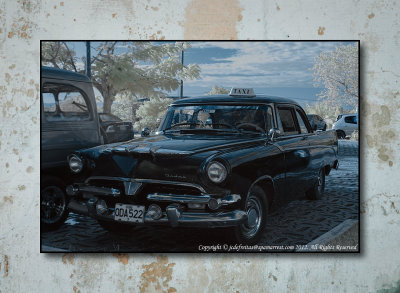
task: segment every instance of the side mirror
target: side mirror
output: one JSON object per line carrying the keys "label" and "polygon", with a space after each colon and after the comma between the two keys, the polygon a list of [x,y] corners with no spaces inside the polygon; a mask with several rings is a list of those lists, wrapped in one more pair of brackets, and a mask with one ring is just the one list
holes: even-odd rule
{"label": "side mirror", "polygon": [[272,141],[273,141],[278,137],[282,134],[281,133],[279,129],[277,128],[272,128],[270,129],[268,134],[271,140]]}

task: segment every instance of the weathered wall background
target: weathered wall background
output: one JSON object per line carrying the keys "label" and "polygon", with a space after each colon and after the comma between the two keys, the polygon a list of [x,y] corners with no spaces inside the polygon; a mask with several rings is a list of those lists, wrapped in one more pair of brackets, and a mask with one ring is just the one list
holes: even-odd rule
{"label": "weathered wall background", "polygon": [[[400,3],[396,0],[287,1],[235,0],[189,0],[185,1],[159,0],[58,1],[0,0],[0,292],[91,292],[95,291],[120,292],[161,290],[171,292],[205,291],[252,292],[400,292],[399,224],[400,220],[399,158],[400,96],[399,82],[400,76]],[[361,255],[339,255],[329,254],[315,255],[273,254],[207,255],[191,254],[101,255],[85,254],[81,255],[43,254],[39,253],[39,63],[39,39],[181,39],[360,39],[362,63],[362,143]]]}

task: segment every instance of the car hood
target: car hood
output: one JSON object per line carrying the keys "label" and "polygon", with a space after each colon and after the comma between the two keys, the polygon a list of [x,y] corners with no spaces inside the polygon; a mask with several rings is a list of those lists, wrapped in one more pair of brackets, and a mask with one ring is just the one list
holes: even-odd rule
{"label": "car hood", "polygon": [[169,134],[167,135],[160,135],[148,137],[142,137],[134,139],[130,141],[105,145],[92,148],[87,150],[81,151],[81,153],[85,153],[91,157],[96,158],[102,155],[109,154],[130,154],[134,156],[146,155],[148,154],[157,157],[167,157],[169,156],[176,157],[192,155],[197,153],[217,150],[223,148],[240,147],[244,145],[256,143],[264,139],[260,136],[236,135],[235,134],[223,135],[197,135],[189,134],[179,135]]}
{"label": "car hood", "polygon": [[139,138],[122,143],[117,143],[100,146],[76,152],[84,158],[87,166],[86,171],[86,176],[118,177],[141,178],[164,180],[171,180],[191,182],[196,182],[200,183],[199,175],[202,169],[202,165],[210,158],[230,151],[243,149],[253,145],[260,145],[265,139],[261,136],[254,136],[235,134],[219,135],[195,135],[187,134],[181,135],[168,134]]}

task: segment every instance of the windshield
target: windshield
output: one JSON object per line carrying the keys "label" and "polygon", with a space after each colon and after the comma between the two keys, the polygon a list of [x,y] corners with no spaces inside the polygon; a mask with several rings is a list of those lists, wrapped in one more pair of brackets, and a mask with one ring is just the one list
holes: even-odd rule
{"label": "windshield", "polygon": [[223,131],[246,132],[251,132],[264,133],[271,128],[272,122],[272,112],[270,107],[263,105],[197,105],[193,106],[174,106],[170,107],[167,113],[163,124],[159,130],[169,131],[186,130]]}

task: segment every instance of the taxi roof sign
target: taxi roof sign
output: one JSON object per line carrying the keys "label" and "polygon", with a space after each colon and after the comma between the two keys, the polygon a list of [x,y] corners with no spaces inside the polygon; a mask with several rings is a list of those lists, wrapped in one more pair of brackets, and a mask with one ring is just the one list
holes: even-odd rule
{"label": "taxi roof sign", "polygon": [[229,94],[231,96],[242,96],[253,97],[255,96],[253,88],[232,88]]}

